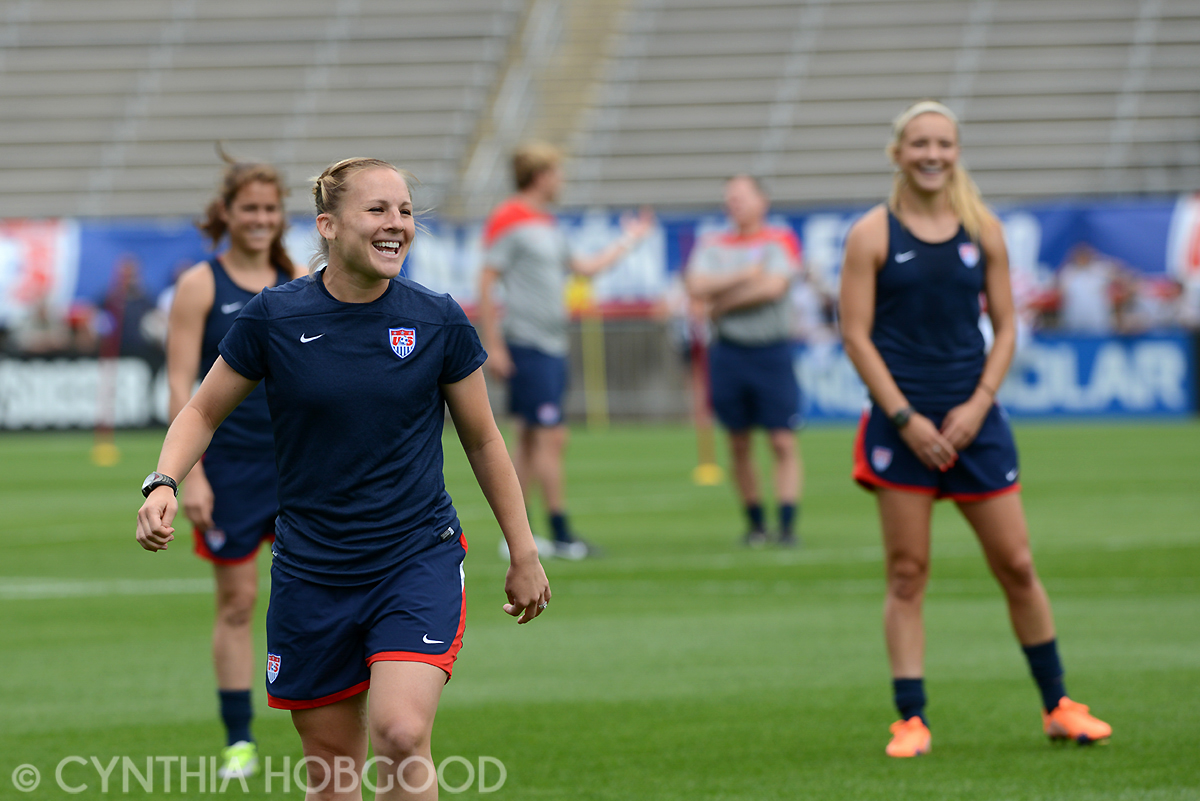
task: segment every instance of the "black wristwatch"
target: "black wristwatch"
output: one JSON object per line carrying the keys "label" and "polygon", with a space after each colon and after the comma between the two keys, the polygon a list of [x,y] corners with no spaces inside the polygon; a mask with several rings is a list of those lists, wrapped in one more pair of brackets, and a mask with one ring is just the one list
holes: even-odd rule
{"label": "black wristwatch", "polygon": [[905,406],[900,409],[889,417],[892,424],[898,429],[903,429],[908,423],[914,411],[911,406]]}
{"label": "black wristwatch", "polygon": [[145,480],[142,486],[142,493],[145,498],[155,489],[160,486],[169,486],[173,491],[176,497],[178,496],[178,484],[176,480],[164,474],[156,472],[152,472]]}

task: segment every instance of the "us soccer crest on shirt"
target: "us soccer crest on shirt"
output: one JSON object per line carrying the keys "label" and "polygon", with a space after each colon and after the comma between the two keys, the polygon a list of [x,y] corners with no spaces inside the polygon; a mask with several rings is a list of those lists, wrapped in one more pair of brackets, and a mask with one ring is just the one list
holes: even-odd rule
{"label": "us soccer crest on shirt", "polygon": [[399,358],[404,359],[414,350],[416,343],[416,331],[412,328],[390,328],[389,333],[390,343],[393,351]]}

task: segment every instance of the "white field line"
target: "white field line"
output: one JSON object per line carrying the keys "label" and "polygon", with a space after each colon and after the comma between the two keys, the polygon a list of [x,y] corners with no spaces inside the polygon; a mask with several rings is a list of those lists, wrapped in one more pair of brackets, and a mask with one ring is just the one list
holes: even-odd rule
{"label": "white field line", "polygon": [[211,594],[214,590],[214,583],[212,578],[96,580],[78,580],[47,578],[0,577],[0,600],[37,600],[128,596],[179,595]]}
{"label": "white field line", "polygon": [[[794,551],[741,552],[721,554],[689,554],[630,556],[589,561],[586,567],[597,575],[611,571],[650,571],[665,572],[777,565],[870,563],[883,561],[881,549],[875,545],[850,548],[801,549]],[[163,595],[196,595],[213,593],[214,587],[212,578],[164,579],[80,580],[48,578],[0,577],[0,601]],[[1153,537],[1113,537],[1086,543],[1054,544],[1041,547],[1034,543],[1034,553],[1064,553],[1090,551],[1122,552],[1200,546],[1200,540],[1194,532],[1175,535],[1160,535]],[[971,542],[934,544],[934,557],[963,557],[980,554],[979,546]],[[861,579],[831,580],[821,582],[855,585],[854,591],[864,591],[869,583]],[[943,581],[944,590],[951,590],[953,581]]]}

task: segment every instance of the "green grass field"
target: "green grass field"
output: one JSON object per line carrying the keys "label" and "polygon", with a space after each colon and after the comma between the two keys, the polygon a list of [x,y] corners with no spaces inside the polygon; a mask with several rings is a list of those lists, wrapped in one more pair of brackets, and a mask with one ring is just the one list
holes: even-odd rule
{"label": "green grass field", "polygon": [[[447,440],[447,478],[469,539],[467,639],[435,725],[434,758],[492,756],[504,762],[508,778],[495,799],[1105,799],[1197,799],[1200,791],[1200,425],[1019,426],[1025,496],[1038,565],[1054,604],[1070,693],[1114,725],[1115,737],[1106,747],[1051,746],[1041,734],[1038,697],[1009,628],[999,592],[953,506],[940,504],[935,522],[933,576],[927,606],[927,683],[935,747],[930,757],[895,762],[882,754],[893,711],[881,630],[882,568],[873,502],[849,480],[851,429],[813,429],[802,434],[808,481],[798,552],[739,550],[742,524],[728,485],[705,489],[692,485],[693,436],[685,427],[620,427],[604,434],[575,431],[569,465],[571,505],[578,530],[608,550],[600,561],[546,564],[555,595],[549,614],[521,628],[501,612],[504,565],[497,556],[498,533],[452,434]],[[90,436],[75,434],[0,435],[0,798],[67,798],[54,781],[55,766],[66,756],[129,757],[139,766],[153,756],[207,757],[221,745],[209,651],[211,596],[208,570],[181,540],[164,554],[143,553],[132,540],[139,482],[154,464],[162,432],[118,435],[123,460],[111,469],[89,463]],[[267,708],[261,685],[255,687],[260,751],[278,762],[302,756],[287,714]],[[123,795],[118,766],[106,795],[94,767],[68,763],[63,777],[84,799]],[[226,792],[248,798],[302,797],[296,789],[266,793],[262,776]],[[39,768],[41,787],[18,793],[11,775],[23,763]],[[152,794],[132,783],[129,796],[168,796],[160,774]],[[200,797],[195,784],[182,794],[176,774],[169,796]],[[467,769],[451,764],[445,778],[461,785]],[[261,647],[267,560],[257,630]]]}

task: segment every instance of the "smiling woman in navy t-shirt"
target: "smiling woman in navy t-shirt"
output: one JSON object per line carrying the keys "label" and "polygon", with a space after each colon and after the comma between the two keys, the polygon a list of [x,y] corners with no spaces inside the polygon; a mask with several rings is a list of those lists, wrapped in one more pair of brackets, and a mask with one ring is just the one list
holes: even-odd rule
{"label": "smiling woman in navy t-shirt", "polygon": [[[361,776],[370,736],[380,768],[379,786],[401,779],[409,787],[423,787],[433,775],[429,741],[437,704],[461,644],[465,615],[462,564],[467,545],[443,480],[441,434],[447,406],[475,474],[510,547],[505,611],[526,623],[545,609],[552,595],[532,537],[516,475],[492,416],[481,368],[486,356],[469,321],[454,300],[397,277],[416,230],[406,175],[387,162],[350,158],[327,167],[314,186],[324,270],[262,293],[247,304],[220,346],[221,356],[167,434],[156,472],[145,481],[146,502],[139,512],[137,539],[146,550],[163,550],[173,538],[174,476],[184,475],[201,455],[218,423],[262,380],[266,387],[279,469],[280,513],[276,527],[268,633],[267,685],[270,706],[291,710],[309,762],[309,786],[319,786],[336,757],[352,757]],[[388,764],[404,773],[386,778]]]}

